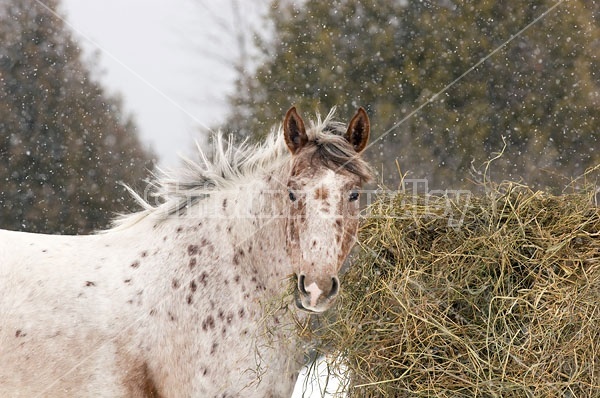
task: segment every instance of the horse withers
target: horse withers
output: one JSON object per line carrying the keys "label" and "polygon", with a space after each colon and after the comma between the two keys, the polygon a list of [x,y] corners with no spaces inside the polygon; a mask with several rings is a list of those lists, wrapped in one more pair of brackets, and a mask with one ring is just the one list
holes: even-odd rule
{"label": "horse withers", "polygon": [[[0,230],[0,396],[177,397],[289,397],[302,364],[303,348],[294,332],[295,317],[304,312],[322,312],[330,307],[341,287],[337,275],[355,240],[358,224],[358,191],[370,175],[369,167],[360,157],[369,137],[369,117],[361,107],[347,126],[332,120],[333,111],[323,120],[319,117],[307,127],[293,107],[287,113],[282,127],[257,146],[243,145],[239,148],[217,136],[211,161],[200,151],[200,162],[187,161],[186,167],[152,181],[152,195],[136,196],[144,210],[117,219],[112,229],[88,236],[53,236]],[[294,300],[284,300],[291,274],[296,282]]]}

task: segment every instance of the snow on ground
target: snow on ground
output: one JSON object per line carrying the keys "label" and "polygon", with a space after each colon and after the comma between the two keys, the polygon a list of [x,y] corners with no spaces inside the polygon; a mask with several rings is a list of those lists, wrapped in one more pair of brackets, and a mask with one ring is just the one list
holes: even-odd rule
{"label": "snow on ground", "polygon": [[[329,375],[329,365],[324,357],[320,357],[313,365],[305,366],[301,371],[293,393],[292,398],[342,398],[346,397],[344,390],[348,380],[342,375]],[[345,367],[341,365],[341,373],[344,373]]]}

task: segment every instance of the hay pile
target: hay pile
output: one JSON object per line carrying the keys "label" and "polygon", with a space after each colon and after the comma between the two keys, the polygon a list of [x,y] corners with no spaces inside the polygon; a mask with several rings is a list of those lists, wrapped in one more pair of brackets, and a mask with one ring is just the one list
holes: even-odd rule
{"label": "hay pile", "polygon": [[505,184],[480,197],[392,196],[373,205],[360,233],[360,254],[344,278],[336,316],[322,320],[323,324],[310,336],[329,352],[339,352],[351,375],[351,397],[600,397],[600,210],[593,202],[593,192],[556,196],[533,191],[521,185]]}

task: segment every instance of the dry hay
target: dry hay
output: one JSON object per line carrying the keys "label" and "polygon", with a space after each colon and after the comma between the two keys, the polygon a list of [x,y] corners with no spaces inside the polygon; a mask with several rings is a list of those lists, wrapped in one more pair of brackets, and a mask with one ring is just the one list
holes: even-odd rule
{"label": "dry hay", "polygon": [[374,203],[360,231],[360,254],[343,280],[336,315],[320,320],[321,326],[309,334],[326,352],[338,352],[351,377],[350,397],[600,397],[600,210],[593,202],[593,192],[553,196],[514,184],[504,184],[479,197],[418,196],[396,195]]}

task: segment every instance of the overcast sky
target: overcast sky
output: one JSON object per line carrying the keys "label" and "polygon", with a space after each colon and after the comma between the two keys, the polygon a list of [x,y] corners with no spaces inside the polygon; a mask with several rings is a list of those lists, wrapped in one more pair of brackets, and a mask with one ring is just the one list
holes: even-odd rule
{"label": "overcast sky", "polygon": [[[195,140],[201,138],[202,130],[220,125],[226,113],[226,97],[233,89],[234,72],[232,65],[237,55],[232,33],[233,27],[231,6],[236,1],[200,0],[106,0],[98,1],[76,0],[62,0],[62,12],[89,57],[95,51],[99,53],[98,61],[103,72],[102,80],[111,92],[123,94],[126,110],[134,114],[142,140],[150,144],[159,157],[160,165],[170,167],[177,165],[179,153],[190,154]],[[253,2],[243,2],[244,13],[255,11],[248,9]]]}

